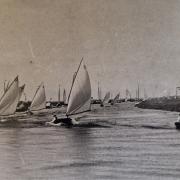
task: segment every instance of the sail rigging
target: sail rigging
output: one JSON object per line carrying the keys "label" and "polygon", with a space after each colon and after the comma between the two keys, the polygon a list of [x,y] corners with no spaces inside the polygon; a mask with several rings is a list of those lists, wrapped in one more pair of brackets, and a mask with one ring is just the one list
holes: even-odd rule
{"label": "sail rigging", "polygon": [[83,59],[82,59],[79,66],[74,78],[70,92],[68,104],[66,115],[69,116],[75,114],[77,114],[90,110],[91,100],[91,85],[89,75],[86,67],[83,63],[83,66],[82,63]]}
{"label": "sail rigging", "polygon": [[[4,84],[4,94],[6,92],[9,86],[10,82],[9,80],[8,83],[5,79]],[[7,83],[6,84],[6,82],[7,82]]]}
{"label": "sail rigging", "polygon": [[19,100],[19,95],[20,93],[19,88],[19,84],[18,75],[14,80],[8,87],[4,93],[0,100],[0,115],[4,116],[9,115],[11,115],[15,113]]}
{"label": "sail rigging", "polygon": [[[69,102],[69,99],[71,92],[74,82],[74,81],[76,77],[77,72],[76,71],[73,75],[71,87],[70,92],[68,96],[67,103]],[[83,58],[82,57],[82,59],[83,59]],[[82,61],[82,60],[81,59],[81,61]]]}
{"label": "sail rigging", "polygon": [[36,91],[30,107],[31,112],[32,111],[35,111],[43,109],[47,108],[46,107],[46,99],[45,88],[43,83],[41,83],[41,84],[37,89]]}

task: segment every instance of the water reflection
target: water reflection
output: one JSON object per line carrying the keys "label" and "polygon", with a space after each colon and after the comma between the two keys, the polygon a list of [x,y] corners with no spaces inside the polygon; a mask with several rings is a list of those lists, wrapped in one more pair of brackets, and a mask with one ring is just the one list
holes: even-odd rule
{"label": "water reflection", "polygon": [[128,109],[125,104],[115,108],[111,107],[99,109],[86,117],[87,119],[100,120],[110,122],[116,120],[116,124],[111,124],[111,128],[96,127],[94,128],[82,127],[70,128],[48,127],[44,126],[44,121],[49,120],[47,116],[43,117],[35,117],[32,119],[26,119],[20,122],[0,124],[0,179],[79,179],[159,179],[163,176],[163,179],[179,179],[180,174],[178,168],[180,165],[180,153],[178,147],[180,147],[179,141],[180,133],[174,127],[173,123],[176,118],[176,113],[165,113],[161,111],[145,110],[140,110],[132,106]]}

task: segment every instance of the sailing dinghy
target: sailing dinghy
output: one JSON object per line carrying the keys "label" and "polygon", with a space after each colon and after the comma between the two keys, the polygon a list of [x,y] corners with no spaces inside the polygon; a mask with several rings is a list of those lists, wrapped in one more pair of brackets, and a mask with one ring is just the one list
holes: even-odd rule
{"label": "sailing dinghy", "polygon": [[15,113],[17,105],[18,105],[20,92],[19,89],[19,84],[18,75],[14,80],[9,86],[4,93],[0,100],[0,116],[6,116],[13,115]]}
{"label": "sailing dinghy", "polygon": [[69,118],[75,115],[78,115],[85,112],[90,111],[91,107],[91,85],[89,75],[86,67],[82,59],[80,63],[77,71],[74,78],[69,95],[68,102],[68,104],[66,112],[66,117],[64,118],[57,118],[56,114],[55,116],[54,114],[54,119],[50,122],[49,122],[46,124],[53,125],[62,125],[71,126],[77,124],[77,121],[74,121],[76,120]]}
{"label": "sailing dinghy", "polygon": [[102,107],[109,102],[110,96],[110,92],[107,92],[105,95],[104,99],[102,100],[101,107]]}
{"label": "sailing dinghy", "polygon": [[115,105],[113,104],[117,103],[118,99],[119,101],[120,93],[118,93],[113,100],[112,99],[111,105]]}
{"label": "sailing dinghy", "polygon": [[19,84],[18,75],[14,80],[7,88],[0,100],[0,116],[1,122],[7,121],[9,119],[20,117],[24,114],[19,113],[15,113],[19,102],[22,94],[24,90],[25,85],[24,85],[20,87],[19,88]]}
{"label": "sailing dinghy", "polygon": [[39,87],[37,89],[33,98],[30,106],[29,109],[31,112],[34,111],[38,111],[46,108],[46,99],[45,88],[43,83],[41,83]]}

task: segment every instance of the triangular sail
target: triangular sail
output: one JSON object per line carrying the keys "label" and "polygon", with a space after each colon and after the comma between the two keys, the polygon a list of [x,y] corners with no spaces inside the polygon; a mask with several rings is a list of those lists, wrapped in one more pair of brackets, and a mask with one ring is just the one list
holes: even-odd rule
{"label": "triangular sail", "polygon": [[18,75],[14,80],[8,87],[3,95],[0,100],[0,115],[4,116],[9,115],[11,115],[15,113],[19,100],[19,84]]}
{"label": "triangular sail", "polygon": [[42,82],[41,84],[36,91],[36,92],[32,101],[30,108],[31,111],[35,111],[43,109],[47,108],[46,107],[46,99],[45,88]]}
{"label": "triangular sail", "polygon": [[113,100],[113,103],[116,103],[117,101],[118,99],[119,101],[120,93],[118,93]]}
{"label": "triangular sail", "polygon": [[102,102],[104,105],[104,103],[108,103],[108,102],[110,98],[110,92],[107,92]]}
{"label": "triangular sail", "polygon": [[70,115],[81,113],[90,110],[91,100],[91,87],[89,75],[85,65],[82,65],[82,60],[80,64],[80,65],[76,74],[76,76],[72,85],[70,93],[68,105],[66,114],[69,115]]}

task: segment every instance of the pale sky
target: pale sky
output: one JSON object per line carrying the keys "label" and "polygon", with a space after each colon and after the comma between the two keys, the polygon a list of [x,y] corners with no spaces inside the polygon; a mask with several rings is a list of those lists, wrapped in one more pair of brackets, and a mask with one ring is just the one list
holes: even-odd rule
{"label": "pale sky", "polygon": [[92,87],[93,96],[97,96],[97,87],[98,81],[100,81],[103,92],[111,91],[114,95],[120,91],[122,95],[127,87],[135,96],[135,90],[139,81],[141,90],[145,88],[148,95],[162,96],[167,95],[169,91],[174,94],[176,86],[180,86],[180,0],[0,0],[0,90],[2,95],[3,84],[4,80],[12,80],[18,73],[21,84],[26,83],[25,90],[29,100],[42,80],[45,84],[47,97],[57,98],[58,83],[63,88],[69,89],[72,79],[72,75],[76,71],[78,64],[83,56],[90,75]]}

